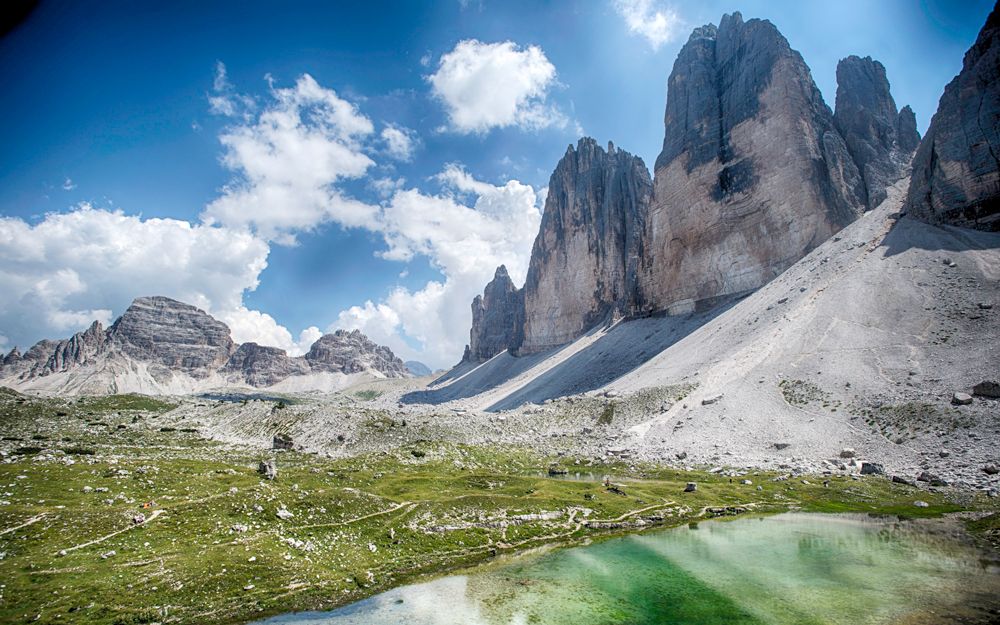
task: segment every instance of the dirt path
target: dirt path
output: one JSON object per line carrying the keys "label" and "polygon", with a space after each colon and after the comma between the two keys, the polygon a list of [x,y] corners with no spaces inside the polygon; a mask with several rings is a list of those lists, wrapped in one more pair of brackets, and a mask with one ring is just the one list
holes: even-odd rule
{"label": "dirt path", "polygon": [[138,523],[98,538],[88,542],[73,546],[62,551],[67,553],[103,542],[113,537],[133,529],[147,524],[161,515],[164,511],[160,509],[152,512],[149,517],[145,519],[142,523]]}
{"label": "dirt path", "polygon": [[49,513],[43,513],[31,518],[19,525],[0,531],[0,535],[2,535],[13,532],[17,530],[30,525],[40,520],[45,517]]}

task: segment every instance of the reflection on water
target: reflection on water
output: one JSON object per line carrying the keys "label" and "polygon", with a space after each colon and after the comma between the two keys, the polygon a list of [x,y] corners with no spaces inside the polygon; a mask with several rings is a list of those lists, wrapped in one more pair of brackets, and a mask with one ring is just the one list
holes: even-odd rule
{"label": "reflection on water", "polygon": [[967,605],[996,601],[1000,594],[1000,572],[954,534],[953,526],[942,522],[910,522],[853,515],[786,514],[772,517],[700,524],[695,532],[687,527],[633,536],[517,559],[508,564],[400,588],[331,612],[282,615],[261,623],[293,625],[542,625],[619,624],[625,625],[850,624],[949,622],[945,614],[968,611]]}

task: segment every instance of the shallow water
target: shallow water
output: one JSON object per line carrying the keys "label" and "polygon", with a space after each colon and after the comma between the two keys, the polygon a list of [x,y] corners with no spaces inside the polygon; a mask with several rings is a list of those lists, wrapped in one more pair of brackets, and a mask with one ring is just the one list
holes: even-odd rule
{"label": "shallow water", "polygon": [[331,612],[287,614],[260,622],[270,625],[584,625],[861,624],[951,622],[946,615],[969,615],[969,606],[995,602],[1000,595],[1000,570],[964,542],[946,522],[909,522],[856,515],[794,514],[706,523],[517,558],[512,561],[393,590]]}

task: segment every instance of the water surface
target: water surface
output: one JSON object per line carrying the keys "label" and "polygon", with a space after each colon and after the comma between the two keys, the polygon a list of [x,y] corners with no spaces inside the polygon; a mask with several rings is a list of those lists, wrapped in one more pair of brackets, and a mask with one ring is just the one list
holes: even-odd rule
{"label": "water surface", "polygon": [[331,612],[288,614],[260,622],[270,625],[682,625],[791,625],[973,622],[965,619],[980,612],[974,607],[997,602],[1000,595],[1000,569],[961,539],[954,523],[904,521],[855,515],[821,515],[796,513],[699,525],[624,537],[589,545],[519,557],[505,563],[392,590]]}

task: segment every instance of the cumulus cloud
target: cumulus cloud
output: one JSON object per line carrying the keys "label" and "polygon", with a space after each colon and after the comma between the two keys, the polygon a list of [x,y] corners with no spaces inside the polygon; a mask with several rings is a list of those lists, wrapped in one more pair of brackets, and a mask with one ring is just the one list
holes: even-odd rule
{"label": "cumulus cloud", "polygon": [[244,306],[240,306],[235,309],[220,311],[216,316],[230,327],[234,341],[240,343],[252,341],[261,345],[273,346],[281,348],[287,351],[290,356],[297,356],[306,353],[312,344],[323,335],[317,326],[311,326],[301,331],[296,340],[287,328],[277,323],[275,319],[266,313],[249,309]]}
{"label": "cumulus cloud", "polygon": [[385,152],[394,159],[406,162],[411,160],[415,146],[415,136],[413,131],[403,127],[389,124],[385,127],[380,134],[385,146]]}
{"label": "cumulus cloud", "polygon": [[630,32],[644,37],[648,42],[654,51],[658,50],[662,45],[674,39],[680,31],[683,23],[676,11],[659,3],[658,0],[614,0],[615,9],[623,17]]}
{"label": "cumulus cloud", "polygon": [[146,219],[84,204],[69,212],[49,214],[34,225],[17,218],[0,218],[0,302],[0,326],[11,341],[24,347],[42,335],[58,339],[88,326],[95,319],[107,325],[128,306],[139,295],[164,295],[196,305],[220,316],[241,309],[243,292],[256,287],[269,252],[267,243],[249,232],[189,223],[174,219]]}
{"label": "cumulus cloud", "polygon": [[249,119],[256,107],[256,101],[250,96],[238,93],[228,79],[227,69],[224,63],[217,61],[213,83],[213,91],[208,97],[210,110],[212,113],[229,117],[242,117]]}
{"label": "cumulus cloud", "polygon": [[290,88],[270,88],[271,103],[258,115],[226,129],[220,137],[224,150],[221,163],[236,175],[223,189],[221,195],[207,206],[201,217],[206,223],[251,229],[263,238],[283,244],[294,244],[296,232],[310,231],[322,223],[335,222],[346,227],[372,226],[378,208],[348,197],[336,186],[339,181],[362,177],[375,162],[364,152],[364,140],[374,133],[373,123],[351,103],[339,97],[335,91],[322,87],[307,73]]}
{"label": "cumulus cloud", "polygon": [[444,104],[452,130],[462,133],[484,133],[493,128],[513,126],[525,129],[537,129],[550,126],[565,127],[569,121],[556,107],[547,103],[548,92],[556,83],[556,70],[540,47],[532,45],[523,49],[513,42],[486,43],[470,39],[461,41],[452,50],[442,56],[435,72],[428,77],[434,96]]}
{"label": "cumulus cloud", "polygon": [[[341,312],[333,326],[361,330],[375,340],[386,344],[403,357],[420,359],[433,367],[453,365],[467,342],[471,319],[470,302],[492,277],[497,265],[505,264],[515,282],[524,282],[531,248],[541,217],[536,193],[532,187],[516,181],[497,186],[476,179],[459,166],[452,164],[436,177],[445,187],[441,194],[429,195],[413,189],[397,191],[383,209],[380,227],[388,248],[381,254],[388,259],[404,261],[423,255],[445,276],[443,280],[431,280],[418,290],[397,287],[382,302],[369,301]],[[474,199],[471,207],[460,201],[466,197]]]}

